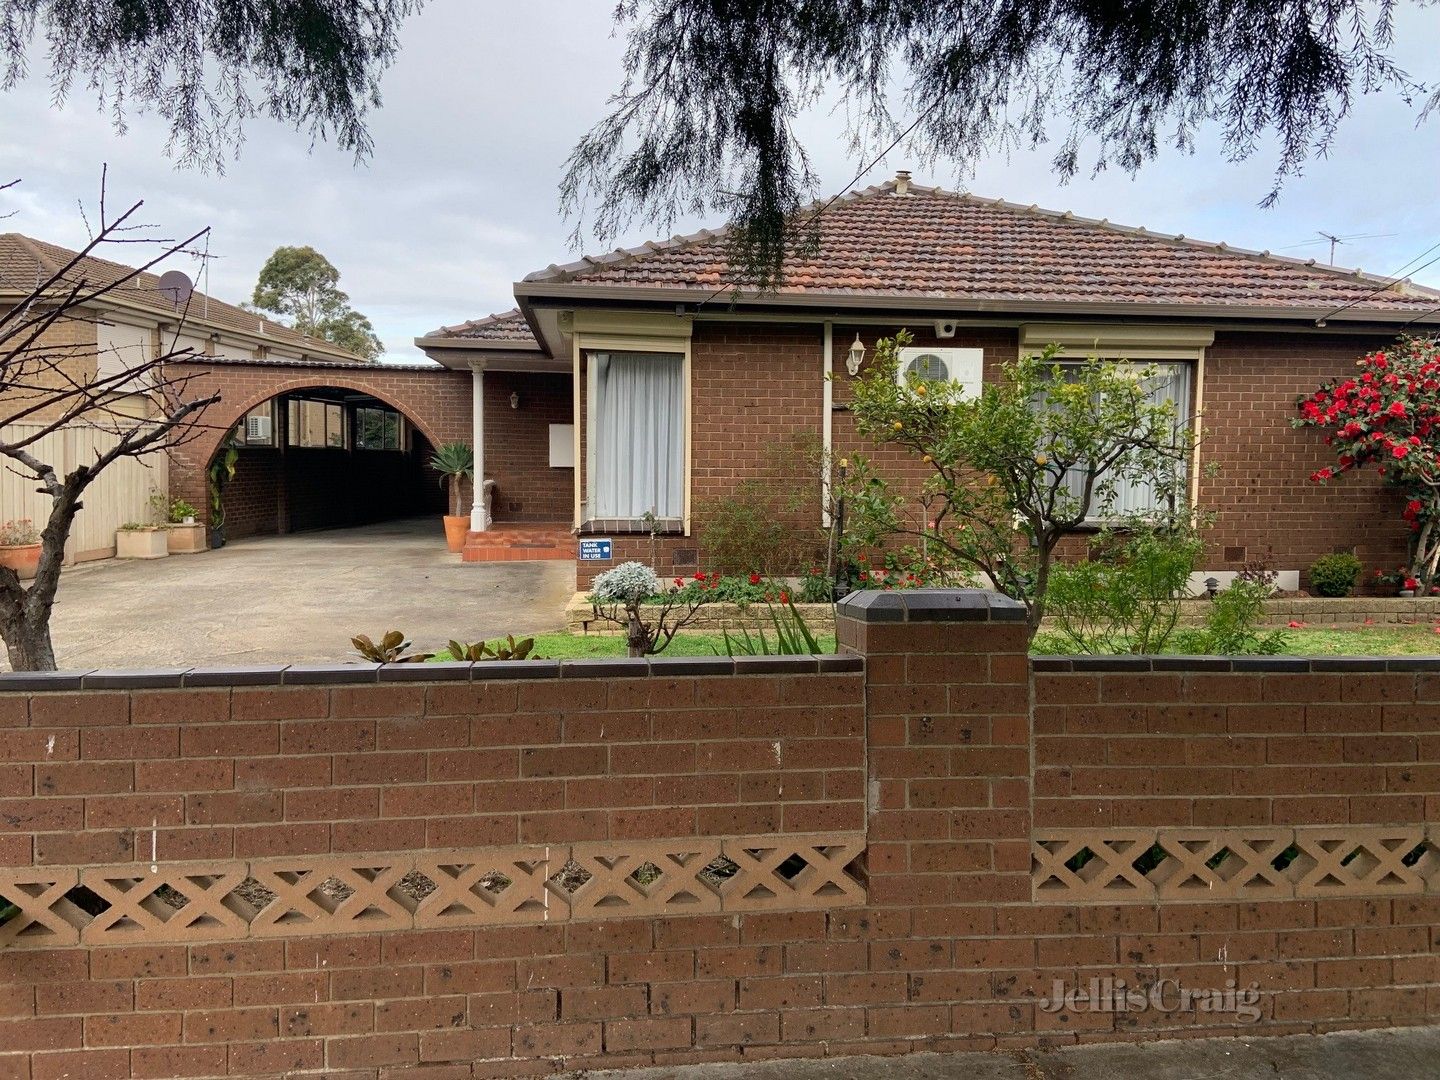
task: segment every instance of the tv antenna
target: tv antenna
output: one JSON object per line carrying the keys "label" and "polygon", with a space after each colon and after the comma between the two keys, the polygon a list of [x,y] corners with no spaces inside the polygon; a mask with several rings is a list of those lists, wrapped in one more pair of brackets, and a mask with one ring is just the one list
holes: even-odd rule
{"label": "tv antenna", "polygon": [[1323,230],[1317,230],[1317,238],[1284,247],[1278,250],[1284,250],[1325,243],[1329,244],[1328,264],[1334,266],[1337,246],[1345,244],[1355,240],[1377,238],[1394,237],[1396,233],[1374,234],[1351,234],[1339,235],[1330,233]]}

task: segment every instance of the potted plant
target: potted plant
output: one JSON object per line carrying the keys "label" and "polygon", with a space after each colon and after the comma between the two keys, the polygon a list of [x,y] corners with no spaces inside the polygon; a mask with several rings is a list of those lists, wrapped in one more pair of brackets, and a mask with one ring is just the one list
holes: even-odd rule
{"label": "potted plant", "polygon": [[196,553],[206,550],[205,527],[196,521],[197,509],[184,498],[177,498],[169,502],[167,510],[167,535],[168,549],[170,553]]}
{"label": "potted plant", "polygon": [[0,522],[0,565],[14,570],[21,579],[29,579],[35,577],[41,552],[40,536],[29,517]]}
{"label": "potted plant", "polygon": [[145,559],[165,558],[169,553],[167,530],[165,525],[127,522],[118,529],[116,535],[116,558]]}
{"label": "potted plant", "polygon": [[440,446],[430,458],[430,467],[441,474],[441,484],[448,483],[450,513],[443,517],[448,549],[452,552],[460,552],[463,548],[470,521],[469,516],[462,511],[462,481],[468,479],[474,484],[474,455],[470,446],[462,442],[452,442]]}

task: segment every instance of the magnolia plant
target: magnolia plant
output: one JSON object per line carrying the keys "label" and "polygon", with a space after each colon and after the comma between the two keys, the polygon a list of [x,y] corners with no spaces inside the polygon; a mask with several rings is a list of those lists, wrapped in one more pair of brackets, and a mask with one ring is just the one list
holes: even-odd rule
{"label": "magnolia plant", "polygon": [[1432,338],[1402,338],[1396,346],[1364,356],[1357,364],[1357,374],[1326,383],[1310,395],[1298,399],[1295,427],[1317,427],[1325,432],[1325,441],[1336,453],[1336,464],[1319,469],[1309,479],[1323,485],[1362,468],[1374,468],[1388,485],[1398,492],[1402,501],[1401,516],[1411,532],[1409,560],[1398,579],[1404,588],[1428,592],[1435,581],[1440,560],[1440,343]]}
{"label": "magnolia plant", "polygon": [[[1186,494],[1187,467],[1193,444],[1186,419],[1163,393],[1162,372],[1146,365],[1089,359],[1060,366],[1058,346],[1005,363],[994,380],[986,380],[978,396],[958,382],[897,379],[898,351],[911,340],[905,331],[877,343],[875,363],[853,385],[852,409],[861,435],[910,450],[926,469],[924,516],[917,524],[905,521],[902,500],[879,481],[852,497],[854,511],[921,539],[929,562],[984,578],[997,590],[1025,603],[1032,636],[1045,614],[1046,593],[1056,548],[1067,534],[1098,521],[1166,532],[1175,523],[1189,524],[1192,513]],[[1137,484],[1150,487],[1152,508],[1140,514],[1124,512],[1121,496]]]}

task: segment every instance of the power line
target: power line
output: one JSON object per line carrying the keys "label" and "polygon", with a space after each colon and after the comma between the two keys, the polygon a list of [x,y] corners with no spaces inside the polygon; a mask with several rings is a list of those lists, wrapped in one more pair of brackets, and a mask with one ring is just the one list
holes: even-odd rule
{"label": "power line", "polygon": [[1366,294],[1342,305],[1316,319],[1316,325],[1323,325],[1328,319],[1377,295],[1401,281],[1406,273],[1415,274],[1440,260],[1440,255],[1418,266],[1413,265],[1421,259],[1440,248],[1439,240],[1404,265],[1379,286]]}

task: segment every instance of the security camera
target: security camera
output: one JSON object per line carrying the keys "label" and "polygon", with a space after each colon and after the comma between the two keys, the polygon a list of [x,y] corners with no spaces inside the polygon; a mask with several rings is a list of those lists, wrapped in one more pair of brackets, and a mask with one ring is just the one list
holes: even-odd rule
{"label": "security camera", "polygon": [[935,323],[935,333],[938,338],[952,338],[956,335],[957,326],[956,322],[952,320],[937,320]]}

